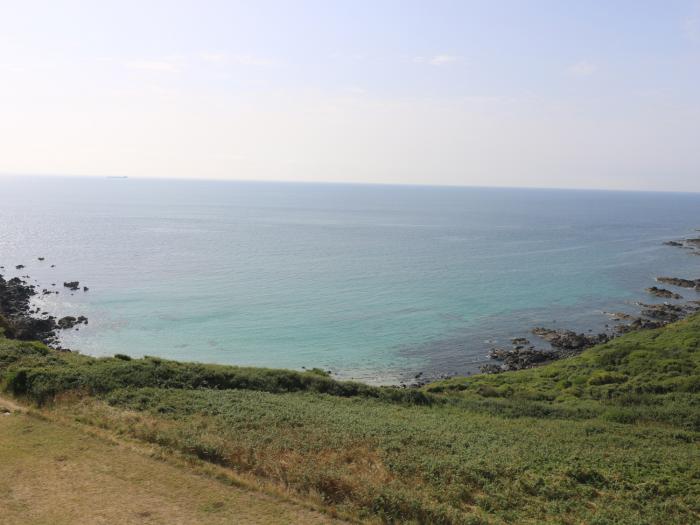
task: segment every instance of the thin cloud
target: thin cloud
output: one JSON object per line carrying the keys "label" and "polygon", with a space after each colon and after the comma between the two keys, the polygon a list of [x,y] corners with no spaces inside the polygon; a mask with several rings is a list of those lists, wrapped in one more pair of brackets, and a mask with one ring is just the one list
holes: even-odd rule
{"label": "thin cloud", "polygon": [[575,77],[589,77],[596,73],[597,69],[598,69],[596,65],[588,61],[580,61],[568,67],[567,70],[568,74]]}
{"label": "thin cloud", "polygon": [[204,53],[200,55],[201,59],[205,62],[217,64],[221,64],[226,63],[228,58],[225,53]]}
{"label": "thin cloud", "polygon": [[453,63],[458,61],[459,57],[452,55],[443,54],[437,55],[432,57],[429,61],[430,64],[436,66],[441,66]]}

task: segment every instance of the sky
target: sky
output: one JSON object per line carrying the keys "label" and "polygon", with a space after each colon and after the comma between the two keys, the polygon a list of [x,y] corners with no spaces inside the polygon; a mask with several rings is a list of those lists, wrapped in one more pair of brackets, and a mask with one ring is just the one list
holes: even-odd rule
{"label": "sky", "polygon": [[70,1],[0,0],[0,173],[185,178],[700,191],[700,0],[477,1],[405,0],[265,1],[168,0]]}

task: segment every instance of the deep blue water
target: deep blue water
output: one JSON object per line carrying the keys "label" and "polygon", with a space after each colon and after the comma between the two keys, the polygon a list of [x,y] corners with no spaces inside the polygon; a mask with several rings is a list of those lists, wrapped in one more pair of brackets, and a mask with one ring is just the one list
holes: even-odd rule
{"label": "deep blue water", "polygon": [[[42,307],[56,314],[86,314],[90,326],[64,335],[64,344],[88,354],[103,355],[122,353],[221,363],[295,368],[321,366],[344,376],[375,382],[392,382],[424,370],[428,375],[475,372],[493,343],[504,343],[512,336],[525,335],[534,324],[600,330],[609,321],[601,311],[633,311],[631,303],[640,299],[651,301],[644,292],[658,274],[700,278],[700,258],[661,242],[693,235],[700,226],[700,194],[392,186],[15,177],[0,179],[0,263],[6,276],[30,274],[43,288],[57,282],[60,293],[42,301]],[[72,294],[59,285],[65,280],[78,280],[91,290]],[[26,264],[26,270],[14,271],[15,264]],[[687,299],[700,298],[686,290]]]}

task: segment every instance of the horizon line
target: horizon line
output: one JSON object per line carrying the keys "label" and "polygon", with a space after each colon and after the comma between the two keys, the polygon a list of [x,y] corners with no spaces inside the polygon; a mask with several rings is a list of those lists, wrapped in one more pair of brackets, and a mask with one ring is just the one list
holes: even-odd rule
{"label": "horizon line", "polygon": [[377,186],[431,188],[490,189],[576,191],[618,192],[643,193],[665,193],[700,194],[700,190],[669,190],[614,188],[586,187],[534,186],[493,186],[473,184],[408,183],[390,182],[350,181],[321,181],[299,180],[259,179],[239,179],[179,177],[157,177],[108,174],[110,175],[86,175],[51,173],[16,173],[0,172],[0,178],[17,178],[26,177],[49,178],[86,179],[113,179],[150,181],[214,182],[276,184],[303,184],[361,186]]}

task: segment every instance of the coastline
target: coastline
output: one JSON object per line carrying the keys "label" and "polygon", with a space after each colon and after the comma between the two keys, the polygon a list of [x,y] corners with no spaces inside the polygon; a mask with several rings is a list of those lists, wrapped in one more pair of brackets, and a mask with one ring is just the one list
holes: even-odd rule
{"label": "coastline", "polygon": [[[413,383],[417,374],[426,379],[478,373],[493,346],[510,348],[509,337],[529,335],[531,327],[566,328],[585,334],[604,332],[609,321],[600,311],[636,313],[632,305],[656,276],[696,277],[697,257],[661,245],[663,241],[693,235],[687,225],[697,225],[698,197],[687,195],[592,194],[584,192],[499,191],[386,188],[317,188],[268,185],[252,188],[230,182],[215,189],[192,182],[176,188],[154,182],[113,186],[102,180],[30,184],[30,180],[7,190],[8,205],[0,215],[7,227],[0,239],[0,264],[6,264],[5,278],[29,274],[49,289],[52,282],[61,293],[35,297],[35,304],[59,317],[82,314],[89,318],[89,325],[61,332],[62,345],[95,356],[111,356],[127,348],[132,357],[155,354],[169,359],[294,369],[322,367],[340,378],[378,384]],[[91,288],[88,293],[61,288],[63,281],[77,280]],[[30,214],[19,197],[31,189],[36,206]],[[26,263],[27,269],[15,272],[17,263]]]}
{"label": "coastline", "polygon": [[[245,479],[253,487],[293,497],[333,517],[342,516],[356,522],[472,524],[487,525],[509,522],[617,523],[627,525],[662,523],[682,525],[698,519],[697,469],[689,468],[700,460],[700,418],[696,409],[700,383],[700,312],[676,322],[659,318],[660,328],[639,327],[585,350],[573,349],[570,356],[510,372],[459,377],[402,388],[336,380],[319,368],[305,371],[203,364],[121,354],[103,358],[52,349],[37,341],[0,338],[0,389],[17,405],[24,406],[42,422],[32,435],[49,440],[64,422],[115,441],[131,440],[166,458],[184,457],[177,476],[192,474],[195,464],[216,468],[215,480]],[[0,304],[35,315],[27,300],[27,283],[0,280]],[[0,438],[12,451],[25,441],[21,433],[7,434],[7,423],[24,416],[14,408],[0,408]],[[566,333],[537,331],[558,344],[578,344],[581,338]],[[101,470],[91,464],[80,479],[99,480]],[[30,326],[35,321],[14,317],[10,328]],[[60,460],[49,457],[50,469],[75,460],[61,456]],[[5,475],[9,489],[22,479]],[[687,312],[664,308],[660,310],[685,317]],[[130,465],[137,460],[126,455],[117,456]]]}
{"label": "coastline", "polygon": [[[446,525],[550,522],[684,525],[698,520],[697,464],[700,457],[700,418],[696,408],[700,386],[700,313],[667,326],[630,333],[566,359],[521,371],[448,379],[420,389],[398,389],[335,381],[320,371],[299,372],[175,362],[154,358],[132,359],[125,355],[99,358],[52,350],[37,342],[11,340],[0,336],[0,385],[4,393],[47,423],[31,435],[47,440],[61,420],[116,440],[131,439],[166,457],[183,454],[185,472],[192,472],[192,462],[202,462],[260,487],[271,485],[280,493],[294,495],[322,508],[331,516],[346,515],[355,522],[436,523]],[[0,408],[0,435],[14,416]],[[54,470],[73,460],[46,458]],[[82,479],[95,480],[101,470],[86,471]],[[18,477],[3,476],[10,489]]]}
{"label": "coastline", "polygon": [[[618,336],[637,330],[658,328],[682,319],[700,310],[700,300],[686,298],[689,292],[700,298],[700,280],[681,277],[657,276],[654,284],[645,289],[646,294],[664,302],[651,304],[639,300],[633,303],[638,311],[637,315],[624,312],[601,312],[611,320],[606,325],[606,331],[595,334],[590,329],[586,332],[578,332],[564,328],[533,327],[528,334],[511,337],[511,347],[493,346],[486,355],[492,362],[481,365],[480,372],[490,374],[526,369],[576,355],[586,349],[609,341]],[[71,351],[61,345],[61,334],[68,330],[79,330],[81,325],[88,325],[88,318],[80,314],[68,315],[58,318],[36,306],[35,299],[59,292],[57,282],[41,289],[39,284],[30,284],[30,276],[15,277],[6,281],[2,275],[5,266],[0,266],[0,324],[11,337],[26,340],[38,340],[59,351]],[[402,379],[397,379],[392,385],[404,388],[420,388],[429,383],[461,375],[457,373],[434,375],[422,371],[406,373]],[[689,255],[700,255],[700,238],[662,241],[663,245],[673,248],[687,250]],[[88,292],[90,288],[77,281],[63,282],[65,292]],[[16,264],[15,269],[19,271],[24,270],[25,264]],[[37,260],[43,262],[46,258],[40,255]]]}

